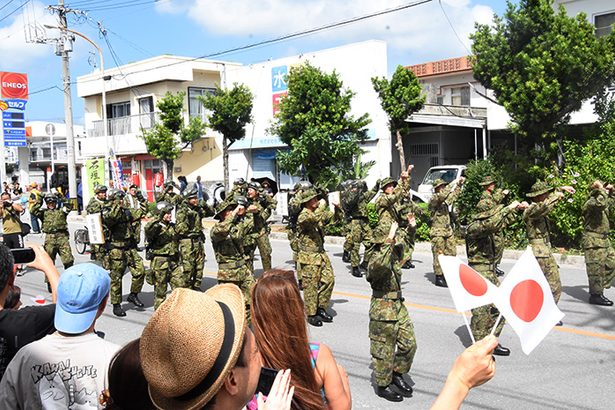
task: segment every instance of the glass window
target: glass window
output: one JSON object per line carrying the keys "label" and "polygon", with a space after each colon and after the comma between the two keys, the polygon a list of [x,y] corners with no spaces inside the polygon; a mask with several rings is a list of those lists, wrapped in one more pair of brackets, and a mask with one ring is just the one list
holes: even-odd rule
{"label": "glass window", "polygon": [[199,116],[202,120],[206,120],[206,116],[207,114],[205,109],[198,97],[208,94],[213,94],[216,90],[213,88],[206,88],[188,87],[188,105],[190,118],[191,117]]}
{"label": "glass window", "polygon": [[596,28],[595,32],[597,37],[605,36],[609,34],[612,30],[615,23],[615,12],[599,15],[594,17],[594,24]]}
{"label": "glass window", "polygon": [[451,89],[451,105],[458,106],[470,106],[470,87],[456,87]]}
{"label": "glass window", "polygon": [[130,116],[130,103],[128,100],[127,102],[113,103],[107,105],[107,116],[109,119]]}

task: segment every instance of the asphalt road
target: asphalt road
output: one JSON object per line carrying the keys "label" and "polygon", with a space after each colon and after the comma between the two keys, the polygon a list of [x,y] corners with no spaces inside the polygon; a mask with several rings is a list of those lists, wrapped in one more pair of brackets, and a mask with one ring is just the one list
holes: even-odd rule
{"label": "asphalt road", "polygon": [[[493,381],[471,391],[464,405],[464,409],[615,409],[615,309],[589,305],[585,271],[583,267],[561,265],[563,292],[559,306],[566,315],[563,327],[555,328],[528,357],[522,352],[517,337],[507,325],[500,339],[502,344],[512,350],[511,357],[497,357],[497,373]],[[407,408],[427,409],[435,399],[455,358],[470,342],[463,320],[454,309],[448,290],[433,286],[431,254],[415,253],[416,269],[404,270],[403,289],[410,316],[414,323],[418,349],[409,378],[414,389],[414,397],[399,403],[389,403],[374,394],[369,352],[368,317],[370,288],[366,280],[352,277],[348,266],[341,261],[342,246],[328,245],[327,249],[336,274],[336,282],[332,302],[335,321],[320,328],[310,327],[311,340],[323,342],[331,347],[337,359],[349,373],[354,408],[386,409]],[[145,309],[137,309],[129,303],[123,303],[128,315],[124,318],[114,317],[110,305],[97,324],[97,330],[104,332],[107,340],[121,344],[138,337],[153,311],[153,288],[146,284],[141,297],[146,305]],[[16,281],[22,288],[22,301],[31,305],[37,295],[47,295],[41,272],[28,271]],[[273,266],[290,266],[291,254],[287,241],[273,240]],[[216,266],[209,238],[203,290],[215,285]],[[130,277],[128,273],[124,279],[124,296],[128,294]],[[75,252],[77,263],[89,261],[89,255],[79,255]],[[515,261],[505,259],[503,269],[507,272]],[[42,235],[29,235],[33,242],[42,242]],[[608,297],[615,300],[615,289],[605,291]],[[262,266],[257,259],[256,268]]]}

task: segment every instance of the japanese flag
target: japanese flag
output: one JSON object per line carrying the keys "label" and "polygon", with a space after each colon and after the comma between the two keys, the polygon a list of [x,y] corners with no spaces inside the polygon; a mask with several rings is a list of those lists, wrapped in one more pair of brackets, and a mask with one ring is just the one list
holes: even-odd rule
{"label": "japanese flag", "polygon": [[557,308],[548,283],[530,247],[528,247],[502,282],[498,290],[499,295],[494,302],[496,306],[519,337],[523,352],[527,355],[543,340],[550,331],[565,315]]}
{"label": "japanese flag", "polygon": [[439,261],[443,271],[450,292],[457,311],[462,312],[468,311],[474,308],[493,303],[494,298],[497,297],[497,290],[496,286],[458,258],[453,256],[438,255]]}

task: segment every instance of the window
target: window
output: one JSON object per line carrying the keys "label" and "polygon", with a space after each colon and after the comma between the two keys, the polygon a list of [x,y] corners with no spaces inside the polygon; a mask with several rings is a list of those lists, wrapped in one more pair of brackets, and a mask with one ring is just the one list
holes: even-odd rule
{"label": "window", "polygon": [[196,116],[201,118],[202,120],[206,120],[206,111],[198,97],[201,96],[214,93],[216,89],[212,88],[205,88],[189,87],[188,90],[189,116],[194,117]]}
{"label": "window", "polygon": [[125,102],[107,104],[107,118],[109,119],[130,116],[130,102],[129,101]]}
{"label": "window", "polygon": [[595,32],[597,37],[607,36],[613,30],[613,26],[615,23],[615,12],[599,15],[594,17]]}
{"label": "window", "polygon": [[140,98],[138,99],[139,109],[139,118],[140,126],[145,129],[149,129],[153,126],[155,119],[153,99],[152,95],[147,97]]}
{"label": "window", "polygon": [[457,87],[451,89],[451,105],[458,106],[470,106],[470,87]]}

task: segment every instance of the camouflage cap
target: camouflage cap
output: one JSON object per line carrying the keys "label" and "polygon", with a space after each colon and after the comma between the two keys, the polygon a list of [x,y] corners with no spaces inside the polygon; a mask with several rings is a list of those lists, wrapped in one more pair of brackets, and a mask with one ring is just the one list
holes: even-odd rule
{"label": "camouflage cap", "polygon": [[496,181],[495,180],[492,176],[488,175],[483,178],[482,182],[479,183],[480,186],[488,186],[492,184],[495,184]]}
{"label": "camouflage cap", "polygon": [[[228,197],[218,205],[214,218],[215,219],[221,220],[222,213],[231,206],[233,210],[238,204],[238,197],[230,196],[232,197]],[[244,200],[245,202],[245,197]]]}
{"label": "camouflage cap", "polygon": [[380,181],[380,188],[384,191],[387,185],[394,184],[396,187],[398,183],[398,182],[392,178],[390,177],[386,177]]}
{"label": "camouflage cap", "polygon": [[300,193],[297,197],[298,202],[302,205],[309,201],[310,200],[319,196],[319,193],[312,187],[307,189]]}
{"label": "camouflage cap", "polygon": [[434,190],[441,186],[449,184],[442,179],[439,178],[434,181],[432,186]]}
{"label": "camouflage cap", "polygon": [[97,185],[94,190],[95,193],[97,194],[103,192],[107,192],[108,189],[107,186],[103,185]]}
{"label": "camouflage cap", "polygon": [[532,186],[530,192],[526,194],[527,197],[532,198],[549,192],[553,190],[554,188],[552,187],[544,181],[538,180]]}

